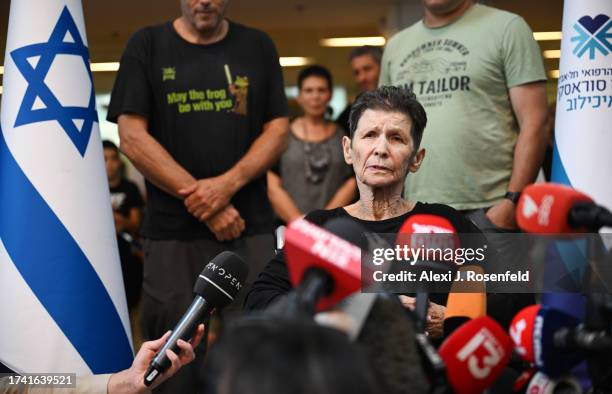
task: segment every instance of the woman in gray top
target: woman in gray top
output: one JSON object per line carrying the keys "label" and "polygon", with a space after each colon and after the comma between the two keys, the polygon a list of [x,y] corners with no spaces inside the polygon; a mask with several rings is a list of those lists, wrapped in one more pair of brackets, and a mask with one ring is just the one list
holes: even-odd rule
{"label": "woman in gray top", "polygon": [[341,141],[345,132],[334,123],[325,118],[332,92],[332,77],[328,70],[321,66],[315,65],[306,68],[299,73],[298,80],[299,93],[297,99],[303,111],[303,115],[295,119],[290,126],[288,147],[273,170],[268,172],[268,195],[276,215],[284,222],[289,222],[307,213],[317,209],[331,209],[349,204],[355,199],[356,186],[351,167],[346,164],[343,157]]}

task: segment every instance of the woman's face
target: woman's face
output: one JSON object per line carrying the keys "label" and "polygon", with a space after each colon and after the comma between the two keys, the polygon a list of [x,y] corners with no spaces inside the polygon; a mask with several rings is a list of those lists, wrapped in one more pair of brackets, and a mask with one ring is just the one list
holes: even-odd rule
{"label": "woman's face", "polygon": [[112,149],[106,148],[103,150],[104,154],[105,164],[106,168],[107,176],[109,180],[113,180],[120,176],[120,174],[122,163],[118,153]]}
{"label": "woman's face", "polygon": [[297,100],[306,115],[318,117],[323,117],[327,110],[328,105],[331,99],[331,91],[326,79],[318,76],[310,76],[303,80],[301,88],[298,95]]}
{"label": "woman's face", "polygon": [[399,112],[390,112],[383,110],[366,109],[358,122],[352,141],[348,137],[344,137],[343,144],[345,160],[353,166],[358,182],[374,188],[387,187],[403,184],[408,172],[415,172],[420,165],[425,153],[424,149],[420,149],[417,154],[413,155],[414,146],[410,131],[412,126],[412,120],[404,114]]}

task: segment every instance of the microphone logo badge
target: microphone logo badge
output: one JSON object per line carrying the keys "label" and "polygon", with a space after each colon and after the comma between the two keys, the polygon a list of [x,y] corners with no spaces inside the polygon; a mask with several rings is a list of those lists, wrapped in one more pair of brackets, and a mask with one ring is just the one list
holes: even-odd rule
{"label": "microphone logo badge", "polygon": [[427,224],[423,224],[413,223],[412,226],[413,233],[437,234],[446,234],[453,233],[451,230],[443,227]]}
{"label": "microphone logo badge", "polygon": [[468,369],[474,378],[479,379],[486,379],[492,371],[501,361],[505,354],[502,344],[496,339],[488,329],[483,327],[465,344],[457,354],[458,361],[465,362],[467,359]]}
{"label": "microphone logo badge", "polygon": [[550,215],[551,209],[555,201],[555,196],[548,194],[543,197],[539,206],[529,195],[525,195],[524,199],[524,203],[522,209],[522,213],[525,218],[529,219],[537,213],[537,221],[539,225],[544,226],[548,226],[550,221]]}
{"label": "microphone logo badge", "polygon": [[[220,277],[224,279],[227,283],[234,287],[239,291],[242,287],[241,281],[229,272],[224,268],[216,264],[209,262],[205,267],[205,269],[211,271],[216,274]],[[210,282],[204,275],[200,275],[198,276]],[[213,283],[214,287],[218,287],[217,285]]]}
{"label": "microphone logo badge", "polygon": [[510,327],[510,335],[515,345],[515,351],[520,355],[525,355],[527,351],[523,345],[521,339],[522,335],[526,328],[527,324],[525,319],[521,319],[515,324]]}
{"label": "microphone logo badge", "polygon": [[523,212],[523,216],[527,218],[531,218],[532,216],[538,212],[538,207],[536,203],[529,195],[525,195],[524,199]]}

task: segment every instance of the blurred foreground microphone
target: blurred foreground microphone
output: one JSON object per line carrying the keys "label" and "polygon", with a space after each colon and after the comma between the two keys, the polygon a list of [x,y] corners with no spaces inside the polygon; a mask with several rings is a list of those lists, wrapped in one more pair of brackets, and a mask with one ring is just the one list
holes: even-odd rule
{"label": "blurred foreground microphone", "polygon": [[458,394],[467,394],[480,393],[492,385],[503,371],[512,354],[512,344],[502,327],[491,318],[485,316],[470,321],[461,326],[448,338],[444,342],[439,349],[439,353],[446,365],[447,374],[452,390]]}
{"label": "blurred foreground microphone", "polygon": [[[447,301],[443,324],[443,337],[447,338],[458,328],[469,321],[486,315],[487,296],[486,296],[484,283],[474,282],[470,284],[465,284],[469,282],[456,281],[452,285]],[[458,271],[473,271],[479,274],[484,273],[483,268],[475,266],[463,267]],[[470,286],[469,293],[467,286]]]}
{"label": "blurred foreground microphone", "polygon": [[177,354],[180,350],[176,342],[180,339],[187,341],[191,338],[196,328],[213,310],[222,308],[230,304],[242,287],[248,275],[248,265],[236,254],[228,251],[224,251],[211,260],[205,267],[197,279],[194,288],[195,297],[191,305],[173,330],[165,345],[159,351],[151,362],[144,379],[145,386],[149,386],[158,376],[169,368],[171,363],[166,354],[166,350],[170,349]]}
{"label": "blurred foreground microphone", "polygon": [[301,308],[308,314],[327,309],[351,294],[360,290],[361,286],[361,249],[354,244],[360,244],[363,237],[363,228],[349,219],[335,219],[327,222],[324,229],[303,219],[292,221],[286,230],[284,250],[290,279],[295,289],[296,300]]}
{"label": "blurred foreground microphone", "polygon": [[579,321],[573,317],[561,311],[544,306],[536,305],[522,309],[514,319],[511,326],[511,335],[517,352],[522,356],[525,361],[533,362],[537,368],[552,378],[566,374],[584,358],[584,354],[578,348],[570,348],[563,341],[563,335],[567,332],[573,332],[578,325]]}
{"label": "blurred foreground microphone", "polygon": [[543,184],[534,184],[527,187],[523,191],[517,207],[517,223],[522,230],[531,233],[564,233],[596,231],[605,226],[612,226],[612,213],[605,208],[598,205],[587,195],[567,186],[549,183]]}
{"label": "blurred foreground microphone", "polygon": [[[459,242],[455,228],[446,218],[436,215],[418,214],[409,217],[402,225],[396,237],[396,249],[404,254],[403,260],[412,259],[415,264],[411,266],[416,275],[420,277],[420,271],[425,270],[434,273],[446,274],[449,270],[454,268],[453,260],[447,257],[444,252],[448,250],[454,250],[459,247]],[[439,282],[426,283],[418,282],[415,299],[415,309],[416,327],[418,332],[424,332],[429,304],[429,293],[435,292],[446,293],[450,290],[446,284],[440,286]],[[434,302],[441,303],[441,299]]]}
{"label": "blurred foreground microphone", "polygon": [[525,394],[581,394],[583,391],[578,381],[570,377],[566,377],[554,379],[549,378],[548,376],[541,372],[537,372],[530,381]]}
{"label": "blurred foreground microphone", "polygon": [[512,339],[515,353],[519,355],[526,363],[534,364],[535,362],[533,338],[534,330],[534,326],[540,305],[533,305],[522,309],[513,319],[510,325],[509,331],[511,339]]}

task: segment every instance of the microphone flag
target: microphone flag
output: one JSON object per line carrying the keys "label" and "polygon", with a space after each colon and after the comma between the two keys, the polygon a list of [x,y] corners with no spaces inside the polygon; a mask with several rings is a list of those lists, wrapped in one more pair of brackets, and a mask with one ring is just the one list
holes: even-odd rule
{"label": "microphone flag", "polygon": [[80,0],[31,0],[11,2],[4,67],[4,88],[0,117],[0,314],[0,362],[19,373],[73,373],[83,375],[115,372],[129,367],[133,358],[130,329],[99,130],[82,6]]}

